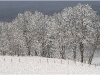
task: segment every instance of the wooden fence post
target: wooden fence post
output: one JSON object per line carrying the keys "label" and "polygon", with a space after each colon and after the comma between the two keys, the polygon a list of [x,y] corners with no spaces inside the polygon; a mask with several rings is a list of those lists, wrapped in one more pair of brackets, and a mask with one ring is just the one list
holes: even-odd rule
{"label": "wooden fence post", "polygon": [[47,59],[47,64],[48,62],[48,57]]}
{"label": "wooden fence post", "polygon": [[69,64],[69,59],[68,61],[68,66]]}
{"label": "wooden fence post", "polygon": [[5,62],[5,57],[4,60]]}
{"label": "wooden fence post", "polygon": [[20,63],[20,59],[19,57],[19,61]]}
{"label": "wooden fence post", "polygon": [[76,66],[76,59],[74,62]]}
{"label": "wooden fence post", "polygon": [[12,63],[12,58],[11,61]]}
{"label": "wooden fence post", "polygon": [[41,60],[40,58],[40,62],[41,64]]}
{"label": "wooden fence post", "polygon": [[96,69],[96,65],[95,63],[95,67]]}
{"label": "wooden fence post", "polygon": [[61,65],[62,63],[62,58],[61,60]]}
{"label": "wooden fence post", "polygon": [[54,62],[55,64],[55,59]]}

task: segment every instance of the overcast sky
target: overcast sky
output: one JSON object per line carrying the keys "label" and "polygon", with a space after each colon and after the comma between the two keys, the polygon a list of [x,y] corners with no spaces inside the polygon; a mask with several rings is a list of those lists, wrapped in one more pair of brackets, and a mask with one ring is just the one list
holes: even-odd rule
{"label": "overcast sky", "polygon": [[25,7],[32,6],[41,8],[44,7],[58,7],[56,6],[60,7],[58,6],[65,6],[63,7],[70,6],[74,6],[78,4],[79,3],[83,4],[96,5],[100,5],[100,1],[49,1],[45,0],[47,1],[41,1],[43,0],[39,1],[38,0],[36,1],[28,1],[30,0],[22,1],[16,1],[12,0],[14,1],[0,1],[0,8],[3,8],[1,7],[5,8],[6,6],[6,8],[13,7],[23,7],[27,6]]}
{"label": "overcast sky", "polygon": [[1,1],[100,1],[100,0],[0,0]]}

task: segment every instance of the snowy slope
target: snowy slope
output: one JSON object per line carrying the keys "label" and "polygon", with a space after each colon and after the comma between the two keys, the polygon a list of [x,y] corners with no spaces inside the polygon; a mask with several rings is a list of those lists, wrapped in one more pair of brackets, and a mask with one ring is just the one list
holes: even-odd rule
{"label": "snowy slope", "polygon": [[80,62],[76,62],[76,63],[70,60],[64,60],[51,58],[35,57],[19,57],[13,56],[15,57],[7,56],[0,56],[0,74],[97,74],[99,75],[100,73],[100,66],[96,67],[92,65],[89,66],[88,64],[81,64]]}

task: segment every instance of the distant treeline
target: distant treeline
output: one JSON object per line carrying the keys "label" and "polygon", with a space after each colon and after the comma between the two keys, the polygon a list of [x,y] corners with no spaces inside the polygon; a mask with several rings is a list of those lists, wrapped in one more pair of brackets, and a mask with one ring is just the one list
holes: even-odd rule
{"label": "distant treeline", "polygon": [[71,59],[77,61],[75,60],[80,60],[82,63],[86,61],[87,61],[90,65],[94,56],[95,51],[100,50],[100,16],[96,15],[96,11],[95,11],[87,4],[88,5],[77,4],[79,5],[73,7],[63,8],[61,12],[53,14],[52,16],[44,15],[43,13],[36,11],[34,12],[36,13],[32,13],[29,11],[27,11],[22,14],[23,13],[19,13],[17,17],[11,22],[0,22],[0,55],[9,55],[26,56],[41,56],[51,58]]}

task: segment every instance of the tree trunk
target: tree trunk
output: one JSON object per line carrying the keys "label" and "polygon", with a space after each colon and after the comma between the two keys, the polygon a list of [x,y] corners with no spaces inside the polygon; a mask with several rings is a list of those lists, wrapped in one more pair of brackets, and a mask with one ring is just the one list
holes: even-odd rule
{"label": "tree trunk", "polygon": [[92,58],[93,60],[94,53],[89,57],[88,64],[91,64],[92,62]]}
{"label": "tree trunk", "polygon": [[73,51],[73,57],[75,61],[76,59],[76,46],[74,46]]}
{"label": "tree trunk", "polygon": [[30,49],[31,51],[31,40],[29,39],[25,36],[26,42],[26,46],[28,50],[28,56],[32,55],[31,54]]}
{"label": "tree trunk", "polygon": [[43,42],[42,45],[42,54],[40,54],[44,57],[45,57],[47,53],[45,49],[45,42]]}
{"label": "tree trunk", "polygon": [[38,55],[35,49],[35,56],[37,56]]}
{"label": "tree trunk", "polygon": [[31,48],[30,43],[27,48],[28,48],[28,54],[30,57],[31,53],[30,50]]}
{"label": "tree trunk", "polygon": [[89,64],[93,63],[92,62],[93,57],[95,52],[96,51],[99,40],[99,35],[97,35],[97,37],[95,39],[95,43],[93,44],[91,44],[93,48],[93,52],[89,58],[88,63]]}
{"label": "tree trunk", "polygon": [[50,50],[51,46],[49,45],[46,46],[47,51],[47,55],[46,55],[49,59],[51,55],[50,54]]}
{"label": "tree trunk", "polygon": [[61,53],[61,58],[64,59],[65,59],[65,46],[62,45],[61,48],[60,55]]}
{"label": "tree trunk", "polygon": [[88,64],[91,64],[92,62],[93,57],[96,49],[97,49],[97,42],[93,45],[92,46],[93,48],[94,46],[93,51],[90,56],[88,62]]}
{"label": "tree trunk", "polygon": [[80,48],[81,60],[82,64],[83,62],[83,57],[84,59],[83,52],[84,54],[83,44],[84,43],[80,42]]}

